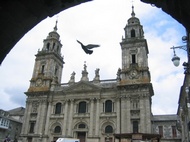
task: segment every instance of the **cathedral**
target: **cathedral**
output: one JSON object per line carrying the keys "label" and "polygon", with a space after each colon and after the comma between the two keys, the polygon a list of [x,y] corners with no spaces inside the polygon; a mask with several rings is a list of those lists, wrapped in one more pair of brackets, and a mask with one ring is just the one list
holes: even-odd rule
{"label": "cathedral", "polygon": [[151,111],[152,99],[154,92],[152,85],[148,63],[148,54],[149,54],[147,42],[144,36],[143,27],[140,23],[139,19],[135,16],[134,9],[132,6],[132,13],[124,29],[124,36],[120,44],[121,48],[122,61],[121,66],[116,73],[117,75],[114,79],[108,80],[101,80],[98,67],[95,71],[94,78],[93,80],[89,80],[87,66],[85,63],[82,72],[81,80],[78,82],[75,81],[75,72],[73,72],[68,83],[61,83],[62,72],[64,63],[64,59],[61,53],[62,45],[60,41],[60,36],[57,31],[57,21],[52,33],[51,31],[44,41],[42,49],[37,52],[32,77],[30,81],[30,85],[28,89],[25,93],[27,97],[26,104],[25,118],[23,124],[21,135],[22,142],[49,142],[56,141],[59,137],[72,138],[76,138],[80,139],[80,142],[112,142],[116,141],[120,142],[143,141],[173,141],[180,142],[180,130],[177,126],[178,119],[177,115],[153,115]]}

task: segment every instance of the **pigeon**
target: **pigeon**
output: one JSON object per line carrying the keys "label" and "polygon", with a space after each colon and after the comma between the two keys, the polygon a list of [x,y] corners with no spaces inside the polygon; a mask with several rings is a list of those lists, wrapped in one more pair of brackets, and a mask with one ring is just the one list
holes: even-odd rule
{"label": "pigeon", "polygon": [[79,41],[77,40],[78,43],[81,44],[82,49],[84,50],[86,54],[92,54],[93,52],[93,50],[89,50],[96,47],[98,47],[101,45],[92,44],[89,44],[85,46],[86,45],[84,45]]}

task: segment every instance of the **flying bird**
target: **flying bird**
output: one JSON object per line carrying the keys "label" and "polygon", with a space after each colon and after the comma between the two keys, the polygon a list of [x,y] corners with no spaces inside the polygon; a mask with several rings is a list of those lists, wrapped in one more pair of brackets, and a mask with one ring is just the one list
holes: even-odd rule
{"label": "flying bird", "polygon": [[77,40],[77,41],[81,46],[83,50],[84,50],[86,54],[92,54],[93,52],[94,51],[89,49],[95,48],[101,46],[99,45],[93,44],[83,45],[83,43],[81,43],[81,42]]}

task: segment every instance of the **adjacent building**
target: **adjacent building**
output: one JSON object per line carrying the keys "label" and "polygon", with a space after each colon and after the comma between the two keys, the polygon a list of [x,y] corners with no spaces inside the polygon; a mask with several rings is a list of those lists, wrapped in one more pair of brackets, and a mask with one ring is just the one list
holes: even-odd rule
{"label": "adjacent building", "polygon": [[[176,128],[177,116],[171,117],[153,116],[151,109],[152,101],[152,97],[154,93],[151,81],[148,63],[148,48],[146,39],[144,37],[143,27],[140,23],[139,19],[135,16],[134,10],[132,7],[132,13],[124,30],[125,34],[120,44],[121,48],[122,59],[121,68],[118,69],[117,76],[110,80],[101,80],[99,69],[95,69],[94,79],[89,81],[87,66],[84,64],[80,81],[76,82],[75,79],[75,72],[73,72],[68,83],[61,83],[62,72],[64,63],[64,59],[61,53],[62,45],[60,41],[60,37],[57,31],[57,22],[53,31],[48,35],[41,50],[37,53],[32,77],[30,81],[30,86],[28,90],[25,94],[27,95],[25,117],[22,129],[21,136],[23,142],[48,142],[55,141],[57,138],[62,137],[79,138],[81,142],[94,142],[133,141],[158,141],[163,138],[167,139],[165,132],[171,132],[171,135],[167,141],[180,141],[180,134]],[[166,124],[164,121],[171,122]]]}
{"label": "adjacent building", "polygon": [[7,138],[13,141],[13,140],[18,139],[21,132],[22,126],[23,116],[24,118],[24,112],[26,110],[22,107],[18,107],[20,108],[16,108],[12,110],[7,111],[0,109],[0,141],[2,141],[6,138]]}
{"label": "adjacent building", "polygon": [[[190,82],[189,77],[190,79],[190,74],[189,74],[190,72],[187,70],[189,70],[189,66],[186,71],[188,71],[185,75],[184,81],[182,86],[181,87],[180,93],[179,95],[178,108],[177,113],[180,119],[179,124],[179,129],[182,134],[181,137],[182,137],[182,141],[190,141],[190,98],[189,100],[190,96],[190,85],[189,87]],[[189,35],[188,38],[189,39]],[[189,42],[189,40],[187,41]]]}
{"label": "adjacent building", "polygon": [[179,128],[179,122],[180,120],[177,114],[168,115],[170,114],[166,115],[154,115],[152,119],[153,132],[161,135],[161,140],[162,142],[166,141],[169,142],[167,141],[171,141],[175,142],[173,141],[180,142],[181,140],[181,134],[179,130],[180,126]]}

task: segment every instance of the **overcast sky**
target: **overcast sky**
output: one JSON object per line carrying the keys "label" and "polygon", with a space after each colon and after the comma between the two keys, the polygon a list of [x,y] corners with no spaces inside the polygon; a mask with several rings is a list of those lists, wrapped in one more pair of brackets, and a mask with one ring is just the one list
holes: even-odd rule
{"label": "overcast sky", "polygon": [[[0,109],[9,110],[21,106],[25,107],[25,103],[26,97],[24,93],[29,87],[29,80],[31,79],[35,60],[35,55],[39,49],[42,49],[43,45],[43,41],[52,30],[58,16],[58,32],[60,35],[61,43],[63,44],[62,53],[65,62],[62,75],[62,82],[66,83],[69,81],[71,73],[76,71],[75,80],[80,82],[84,61],[86,61],[90,81],[94,78],[94,72],[96,68],[100,68],[100,79],[115,79],[118,68],[121,68],[121,48],[120,44],[121,40],[124,35],[124,28],[127,24],[127,20],[131,17],[132,5],[131,0],[94,0],[94,1],[82,4],[63,11],[53,17],[44,20],[27,33],[25,35],[15,46],[7,56],[0,67]],[[148,59],[149,61],[149,68],[151,75],[151,81],[153,85],[154,95],[152,98],[152,110],[153,114],[176,114],[177,110],[180,88],[183,84],[184,72],[182,65],[178,67],[174,67],[171,61],[174,52],[169,47],[175,46],[184,45],[180,38],[186,34],[184,27],[170,16],[163,12],[162,10],[147,4],[140,2],[140,0],[134,0],[134,8],[136,16],[140,21],[143,26],[145,37],[147,40],[149,51]],[[94,53],[90,55],[85,54],[78,43],[76,42],[76,38],[85,44],[100,44],[101,47],[94,49]],[[178,49],[176,51],[177,55],[181,58],[181,62],[186,61],[186,51]]]}

